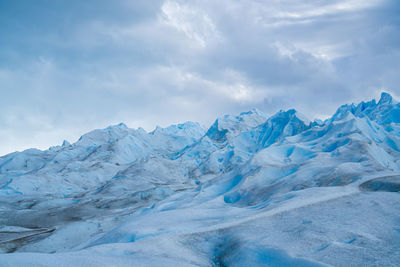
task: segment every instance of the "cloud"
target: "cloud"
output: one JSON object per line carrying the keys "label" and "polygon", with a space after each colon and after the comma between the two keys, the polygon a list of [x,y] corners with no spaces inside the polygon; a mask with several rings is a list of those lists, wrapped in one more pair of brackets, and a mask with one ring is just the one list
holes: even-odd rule
{"label": "cloud", "polygon": [[196,8],[183,4],[173,1],[167,1],[161,6],[162,14],[160,17],[162,22],[173,27],[182,32],[190,39],[202,47],[205,47],[210,40],[214,41],[219,38],[219,34],[214,24],[208,15],[200,9]]}
{"label": "cloud", "polygon": [[0,153],[34,147],[44,148],[59,143],[64,139],[74,140],[87,131],[123,121],[132,127],[142,126],[149,130],[158,125],[165,126],[191,119],[208,125],[218,116],[228,113],[236,113],[256,107],[271,115],[280,109],[296,108],[311,118],[328,116],[342,103],[363,100],[378,96],[382,88],[400,96],[398,69],[400,65],[399,7],[395,0],[274,1],[195,0],[191,1],[154,0],[144,1],[90,1],[80,2],[39,0],[31,3],[0,3],[0,40],[2,47],[0,54]]}

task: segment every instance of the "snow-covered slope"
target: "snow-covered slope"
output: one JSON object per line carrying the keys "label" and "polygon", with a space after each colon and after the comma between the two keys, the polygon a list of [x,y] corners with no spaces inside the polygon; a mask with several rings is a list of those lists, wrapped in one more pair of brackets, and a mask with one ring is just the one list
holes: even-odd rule
{"label": "snow-covered slope", "polygon": [[56,261],[63,266],[160,266],[283,266],[398,266],[400,261],[400,106],[388,93],[382,93],[381,100],[341,106],[333,116],[325,121],[309,122],[295,110],[281,111],[270,117],[255,109],[235,116],[227,115],[216,120],[208,130],[192,122],[156,129],[149,133],[140,128],[135,130],[121,124],[87,133],[73,144],[67,142],[45,151],[33,149],[9,154],[0,158],[0,251],[0,266],[53,266]]}

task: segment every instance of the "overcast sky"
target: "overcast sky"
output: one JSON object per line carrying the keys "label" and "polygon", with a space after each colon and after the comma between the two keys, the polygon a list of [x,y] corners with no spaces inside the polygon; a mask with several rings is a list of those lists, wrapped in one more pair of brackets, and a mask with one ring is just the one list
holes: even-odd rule
{"label": "overcast sky", "polygon": [[59,144],[65,139],[73,142],[87,131],[122,122],[133,128],[142,127],[150,131],[157,125],[164,126],[190,120],[209,126],[216,117],[225,114],[235,114],[255,107],[269,115],[281,109],[295,108],[310,118],[327,118],[341,104],[377,98],[382,90],[390,92],[396,97],[400,94],[400,6],[399,0],[269,0],[204,0],[198,1],[154,0],[75,0],[0,0],[0,154],[33,147],[42,149]]}

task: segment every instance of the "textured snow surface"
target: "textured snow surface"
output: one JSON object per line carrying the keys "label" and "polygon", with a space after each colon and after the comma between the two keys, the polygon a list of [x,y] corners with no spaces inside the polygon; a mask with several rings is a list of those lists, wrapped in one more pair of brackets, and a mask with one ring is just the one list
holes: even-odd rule
{"label": "textured snow surface", "polygon": [[34,149],[8,154],[0,158],[0,266],[400,266],[400,105],[388,93],[383,93],[380,100],[341,106],[333,116],[327,120],[310,122],[295,110],[281,111],[270,117],[255,109],[235,116],[227,115],[217,119],[208,130],[196,123],[189,122],[164,128],[158,127],[150,133],[142,129],[130,129],[123,124],[89,132],[72,144],[65,140],[62,145],[43,151]]}

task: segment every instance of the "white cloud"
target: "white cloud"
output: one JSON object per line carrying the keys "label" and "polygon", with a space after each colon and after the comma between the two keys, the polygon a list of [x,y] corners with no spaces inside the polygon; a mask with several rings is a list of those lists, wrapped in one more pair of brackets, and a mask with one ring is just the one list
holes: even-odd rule
{"label": "white cloud", "polygon": [[162,15],[160,19],[165,23],[170,26],[175,28],[179,31],[183,32],[187,37],[197,43],[199,46],[204,47],[212,40],[220,39],[220,36],[214,24],[209,16],[205,12],[200,9],[192,7],[186,4],[182,4],[178,2],[172,1],[167,1],[161,7],[162,11]]}
{"label": "white cloud", "polygon": [[359,0],[340,0],[338,1],[326,1],[326,4],[321,4],[321,2],[314,1],[309,4],[302,4],[298,2],[297,5],[293,5],[293,1],[287,2],[280,2],[287,8],[289,4],[297,10],[290,11],[276,12],[274,16],[276,18],[287,18],[300,19],[325,16],[345,12],[351,12],[358,11],[364,9],[373,7],[379,5],[383,0],[371,0],[367,1]]}

